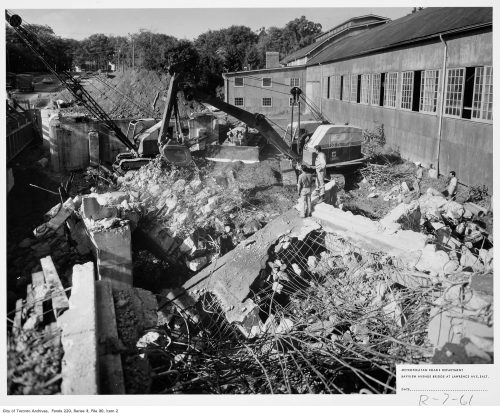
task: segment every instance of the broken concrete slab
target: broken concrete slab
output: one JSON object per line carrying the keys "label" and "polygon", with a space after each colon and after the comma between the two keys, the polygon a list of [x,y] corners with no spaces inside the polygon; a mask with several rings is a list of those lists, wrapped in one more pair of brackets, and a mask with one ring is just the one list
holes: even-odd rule
{"label": "broken concrete slab", "polygon": [[246,325],[245,319],[252,316],[252,309],[256,306],[248,297],[250,293],[250,288],[268,261],[268,251],[278,238],[285,234],[289,236],[303,239],[311,232],[321,227],[312,220],[300,218],[295,210],[290,210],[269,223],[262,229],[241,243],[234,249],[205,268],[185,283],[182,287],[195,299],[199,298],[202,292],[211,292],[216,296],[225,312],[227,320],[231,323],[235,322],[241,325]]}
{"label": "broken concrete slab", "polygon": [[73,270],[73,283],[70,301],[70,309],[60,316],[58,320],[58,326],[62,329],[61,340],[64,351],[61,373],[62,374],[61,393],[65,395],[93,395],[98,394],[98,364],[96,330],[95,287],[94,278],[94,265],[91,261],[82,265],[74,265]]}
{"label": "broken concrete slab", "polygon": [[386,228],[390,228],[392,224],[400,224],[402,229],[410,229],[415,231],[419,231],[421,215],[420,205],[418,200],[415,200],[408,204],[401,203],[394,208],[385,216],[378,222]]}
{"label": "broken concrete slab", "polygon": [[394,234],[388,234],[384,233],[384,229],[379,223],[362,216],[353,214],[349,211],[344,211],[327,204],[321,203],[316,206],[311,216],[320,223],[325,231],[335,233],[347,240],[356,244],[361,248],[371,251],[381,251],[393,256],[397,256],[406,252],[422,250],[425,245],[426,239],[425,235],[411,231],[401,230]]}
{"label": "broken concrete slab", "polygon": [[129,288],[133,283],[132,263],[131,232],[128,221],[120,221],[116,227],[105,229],[101,228],[90,230],[90,236],[94,246],[97,257],[97,267],[99,279],[108,279],[112,282],[113,289],[118,289]]}
{"label": "broken concrete slab", "polygon": [[89,196],[90,197],[84,197],[82,201],[82,214],[84,219],[94,220],[94,221],[103,219],[108,218],[113,218],[118,217],[118,211],[117,207],[111,206],[103,206],[98,202],[97,198]]}

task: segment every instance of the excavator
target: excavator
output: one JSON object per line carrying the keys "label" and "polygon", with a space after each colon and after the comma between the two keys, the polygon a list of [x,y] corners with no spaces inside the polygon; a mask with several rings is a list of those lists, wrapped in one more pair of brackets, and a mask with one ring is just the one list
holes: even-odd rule
{"label": "excavator", "polygon": [[244,123],[250,128],[256,129],[266,140],[285,156],[291,159],[298,159],[298,155],[288,146],[263,115],[259,114],[254,114],[220,100],[201,89],[183,81],[184,65],[180,63],[169,67],[170,80],[162,120],[148,129],[138,134],[133,139],[137,150],[117,155],[115,169],[120,168],[121,170],[136,169],[137,165],[142,165],[145,158],[154,156],[159,152],[168,162],[178,166],[188,165],[192,161],[191,152],[199,148],[200,140],[208,140],[205,145],[205,158],[217,161],[231,161],[235,160],[248,161],[258,161],[258,146],[219,145],[218,142],[211,142],[208,136],[189,141],[183,134],[179,117],[178,100],[178,94],[183,93],[186,101],[194,101],[212,106]]}

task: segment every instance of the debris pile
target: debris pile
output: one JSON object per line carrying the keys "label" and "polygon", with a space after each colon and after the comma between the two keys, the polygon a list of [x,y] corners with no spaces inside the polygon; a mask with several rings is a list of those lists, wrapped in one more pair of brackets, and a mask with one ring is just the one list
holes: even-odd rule
{"label": "debris pile", "polygon": [[33,273],[26,289],[26,299],[19,298],[16,303],[16,308],[10,324],[11,329],[8,338],[8,349],[7,353],[8,367],[8,394],[54,394],[60,390],[61,374],[61,362],[63,351],[61,344],[61,331],[55,320],[60,314],[69,308],[67,296],[51,257],[47,256],[40,260],[41,271]]}
{"label": "debris pile", "polygon": [[[392,272],[405,270],[396,267],[389,257],[361,251],[341,238],[316,230],[301,241],[285,235],[271,248],[268,262],[253,287],[252,299],[259,307],[252,339],[243,336],[236,326],[228,325],[223,310],[208,292],[196,304],[181,291],[166,292],[165,305],[160,305],[161,331],[154,343],[149,343],[146,347],[162,353],[164,358],[163,393],[205,392],[218,394],[233,393],[350,393],[354,392],[391,393],[395,391],[395,361],[413,363],[429,361],[433,350],[427,339],[427,326],[432,302],[439,290],[438,286],[409,288],[394,282],[391,277]],[[171,352],[183,344],[181,354]]]}
{"label": "debris pile", "polygon": [[447,275],[459,272],[489,273],[493,271],[493,234],[487,230],[487,223],[491,219],[491,215],[485,215],[485,210],[472,203],[461,204],[454,201],[447,201],[444,197],[432,195],[429,190],[428,193],[419,199],[420,208],[422,215],[421,224],[428,237],[429,247],[442,252],[443,260],[440,271]]}
{"label": "debris pile", "polygon": [[33,273],[41,270],[39,259],[50,254],[60,273],[64,287],[69,287],[70,282],[72,266],[87,260],[90,248],[79,242],[65,231],[65,222],[69,220],[71,229],[76,227],[76,221],[69,219],[76,208],[71,197],[63,204],[59,203],[45,214],[46,222],[34,229],[32,237],[25,238],[18,244],[18,248],[11,253],[9,259],[9,270],[18,274],[16,288],[18,292],[26,288]]}

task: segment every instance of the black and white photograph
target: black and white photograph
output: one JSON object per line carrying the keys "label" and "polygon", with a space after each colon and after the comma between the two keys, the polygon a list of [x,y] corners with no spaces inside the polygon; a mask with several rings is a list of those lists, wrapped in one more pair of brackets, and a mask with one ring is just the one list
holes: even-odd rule
{"label": "black and white photograph", "polygon": [[[3,298],[4,323],[1,403],[8,407],[58,405],[62,399],[70,407],[99,405],[114,413],[130,403],[166,405],[193,395],[223,402],[229,396],[261,396],[268,403],[310,400],[335,404],[336,397],[366,405],[499,405],[494,346],[493,231],[493,3],[396,3],[234,2],[169,4],[90,1],[86,3],[6,1],[2,87],[5,92],[5,186],[2,208],[5,229]],[[233,397],[233,403],[250,403]]]}

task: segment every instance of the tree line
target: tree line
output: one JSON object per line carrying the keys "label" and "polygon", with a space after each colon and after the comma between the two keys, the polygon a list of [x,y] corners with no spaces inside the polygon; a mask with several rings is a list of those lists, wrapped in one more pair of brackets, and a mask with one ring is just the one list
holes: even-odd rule
{"label": "tree line", "polygon": [[[280,53],[280,59],[293,52],[312,43],[322,29],[321,24],[309,21],[304,15],[288,22],[284,27],[263,27],[255,31],[248,27],[235,25],[219,30],[209,30],[191,41],[145,30],[127,36],[109,36],[102,34],[94,34],[80,41],[62,38],[56,35],[49,26],[31,24],[27,27],[36,35],[44,49],[45,59],[57,70],[74,70],[76,65],[86,70],[107,69],[109,63],[114,64],[117,71],[131,68],[164,71],[174,63],[183,61],[194,75],[198,83],[212,90],[223,84],[222,73],[243,70],[259,69],[265,67],[265,51],[276,51]],[[10,26],[6,24],[6,39],[7,71],[17,73],[29,71],[46,71],[45,67],[21,40]]]}

